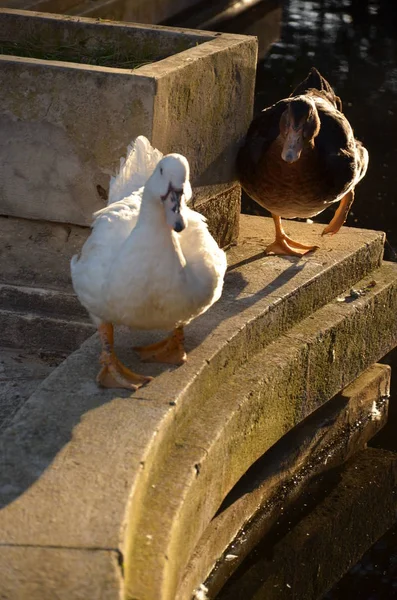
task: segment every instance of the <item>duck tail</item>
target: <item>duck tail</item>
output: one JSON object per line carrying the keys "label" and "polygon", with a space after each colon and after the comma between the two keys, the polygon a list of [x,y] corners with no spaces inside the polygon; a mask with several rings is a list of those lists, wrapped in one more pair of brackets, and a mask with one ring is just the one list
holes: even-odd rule
{"label": "duck tail", "polygon": [[127,156],[120,159],[120,167],[118,173],[114,176],[110,180],[108,205],[118,201],[126,197],[144,185],[163,156],[160,151],[152,147],[148,139],[144,136],[140,136],[127,147]]}
{"label": "duck tail", "polygon": [[316,90],[329,100],[335,107],[338,111],[342,112],[342,103],[340,98],[335,93],[332,87],[329,83],[320,73],[315,67],[312,67],[309,72],[307,77],[294,89],[290,96],[291,97],[305,94],[306,93],[311,90]]}

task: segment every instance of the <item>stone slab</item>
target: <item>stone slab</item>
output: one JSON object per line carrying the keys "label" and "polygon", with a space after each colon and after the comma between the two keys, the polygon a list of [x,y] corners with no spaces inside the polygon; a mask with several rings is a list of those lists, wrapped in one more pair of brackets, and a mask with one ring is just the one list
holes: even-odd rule
{"label": "stone slab", "polygon": [[[254,37],[107,21],[0,9],[0,38],[3,42],[26,44],[31,38],[43,46],[79,47],[86,58],[86,63],[46,60],[8,55],[0,57],[0,105],[0,214],[89,226],[93,211],[103,208],[110,175],[114,173],[129,144],[139,135],[144,135],[164,153],[180,152],[189,159],[193,187],[235,183],[235,156],[252,117],[257,44]],[[100,49],[110,45],[133,53],[141,61],[155,61],[133,69],[105,67],[88,64]],[[211,102],[201,101],[210,90]]]}
{"label": "stone slab", "polygon": [[[287,434],[269,450],[252,466],[224,500],[222,505],[204,533],[193,554],[178,590],[177,600],[191,598],[191,590],[196,588],[206,579],[205,584],[210,590],[210,596],[214,598],[223,585],[251,551],[287,511],[289,506],[300,498],[312,480],[330,469],[340,465],[365,446],[368,441],[383,427],[387,419],[388,403],[390,392],[390,367],[376,363],[368,369],[338,395],[317,410]],[[234,557],[232,561],[225,559],[228,554]]]}
{"label": "stone slab", "polygon": [[[369,271],[379,265],[383,252],[384,234],[357,229],[343,228],[333,240],[321,237],[321,226],[288,222],[286,226],[289,233],[294,232],[308,243],[315,243],[321,246],[321,250],[303,260],[264,256],[263,251],[274,235],[274,227],[271,219],[240,215],[241,233],[238,249],[231,249],[228,260],[230,265],[228,279],[231,289],[225,288],[225,294],[232,299],[233,289],[237,287],[237,293],[251,293],[254,287],[246,282],[254,275],[259,281],[256,285],[257,297],[253,292],[252,302],[257,301],[262,280],[264,289],[261,293],[263,298],[280,288],[286,290],[289,280],[295,290],[306,280],[309,287],[319,272],[327,272],[326,302],[334,288],[337,294],[351,283],[357,281]],[[79,251],[90,233],[89,228],[66,224],[45,222],[0,216],[1,237],[0,242],[0,283],[73,292],[70,275],[70,258]],[[238,231],[238,223],[233,224],[222,190],[214,206],[214,215],[207,209],[204,198],[208,197],[209,189],[205,187],[194,201],[194,208],[203,213],[209,220],[213,234],[219,235],[219,242],[229,243],[228,231],[233,231],[233,238]],[[230,219],[231,225],[229,229],[222,227],[222,219],[218,220],[216,206],[224,207],[219,214]],[[233,194],[236,210],[239,202],[235,189]],[[245,266],[244,273],[239,271],[240,267]],[[312,300],[314,310],[316,301]],[[338,263],[338,270],[333,269]]]}
{"label": "stone slab", "polygon": [[239,184],[232,185],[234,186],[224,185],[204,186],[198,187],[193,189],[193,198],[190,207],[204,215],[207,220],[209,230],[221,248],[227,248],[238,240],[241,205],[241,188]]}
{"label": "stone slab", "polygon": [[62,319],[70,319],[76,322],[87,323],[88,319],[87,311],[82,306],[74,294],[42,288],[24,286],[6,285],[0,283],[0,310],[15,311],[21,313],[34,313],[41,316]]}
{"label": "stone slab", "polygon": [[51,318],[31,313],[21,313],[13,311],[0,310],[0,345],[12,348],[23,348],[28,351],[54,352],[66,355],[74,351],[88,338],[97,330],[91,323],[76,322],[69,320]]}
{"label": "stone slab", "polygon": [[62,12],[70,8],[80,0],[1,0],[0,7],[3,8],[21,10],[32,10],[39,11],[44,10],[45,12],[56,13]]}
{"label": "stone slab", "polygon": [[282,0],[260,0],[260,2],[246,3],[235,2],[231,3],[227,0],[219,1],[215,3],[202,2],[197,10],[190,10],[180,13],[175,17],[167,20],[164,24],[173,26],[194,28],[204,30],[231,32],[237,31],[246,35],[253,35],[258,37],[258,61],[264,59],[272,44],[280,39],[282,16]]}
{"label": "stone slab", "polygon": [[125,0],[84,0],[76,4],[66,11],[63,11],[63,14],[85,17],[119,21],[129,21],[137,23],[157,23],[158,21],[150,19],[135,19],[131,17],[127,19],[125,18],[127,6],[134,6],[136,2],[132,3]]}
{"label": "stone slab", "polygon": [[2,600],[68,600],[72,598],[76,600],[121,600],[123,584],[119,562],[118,550],[86,550],[57,548],[19,547],[5,545],[0,547],[0,596]]}
{"label": "stone slab", "polygon": [[[136,499],[131,497],[128,538],[129,542],[126,553],[126,588],[131,596],[147,600],[156,595],[167,600],[174,598],[181,575],[193,550],[227,494],[252,464],[286,433],[358,376],[364,370],[397,345],[397,325],[394,315],[397,310],[397,264],[385,264],[381,269],[359,284],[360,289],[372,290],[352,302],[333,301],[294,327],[249,360],[212,395],[201,395],[190,409],[179,414],[174,428],[173,439],[156,459]],[[144,576],[148,569],[153,575],[149,582]],[[145,547],[145,539],[150,534],[152,542]]]}
{"label": "stone slab", "polygon": [[[186,329],[186,341],[189,357],[188,363],[177,369],[139,364],[131,350],[132,343],[146,343],[156,338],[155,334],[121,334],[117,339],[117,348],[122,359],[133,369],[157,376],[149,386],[135,395],[99,390],[94,383],[99,347],[96,335],[86,342],[43,382],[2,435],[1,499],[4,507],[0,516],[3,543],[54,545],[58,547],[119,548],[126,557],[130,551],[126,540],[133,540],[132,532],[139,519],[149,477],[156,473],[152,469],[172,447],[178,421],[203,400],[208,404],[209,399],[238,369],[281,334],[380,265],[384,237],[382,233],[345,229],[332,239],[322,240],[322,249],[302,260],[263,256],[263,248],[272,232],[269,219],[241,217],[241,244],[229,252],[229,270],[222,299],[207,313]],[[287,229],[307,243],[320,239],[321,226],[290,223]],[[390,306],[394,295],[384,297],[384,288],[380,285],[369,292]],[[195,535],[201,535],[205,519],[200,517]],[[185,558],[189,559],[191,539],[189,532]],[[189,452],[191,457],[197,449],[191,447]]]}
{"label": "stone slab", "polygon": [[397,478],[397,458],[395,453],[370,448],[358,454],[339,472],[339,481],[329,486],[327,495],[307,516],[298,514],[290,530],[284,525],[285,536],[281,533],[268,541],[268,552],[258,559],[242,578],[228,585],[219,596],[219,600],[242,600],[247,598],[272,600],[279,599],[319,600],[342,575],[361,557],[363,553],[395,523]]}

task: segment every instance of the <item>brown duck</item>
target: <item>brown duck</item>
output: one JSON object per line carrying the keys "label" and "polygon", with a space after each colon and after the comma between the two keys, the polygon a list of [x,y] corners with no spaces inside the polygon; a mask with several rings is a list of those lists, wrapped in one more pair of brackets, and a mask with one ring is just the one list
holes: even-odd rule
{"label": "brown duck", "polygon": [[329,84],[316,69],[312,68],[307,77],[293,92],[291,96],[262,111],[251,123],[245,141],[238,154],[237,161],[238,176],[243,189],[257,202],[271,212],[275,224],[276,240],[265,249],[269,253],[300,256],[319,247],[305,245],[293,240],[286,235],[281,224],[281,218],[308,218],[320,213],[333,203],[340,202],[333,218],[322,234],[336,234],[344,223],[354,199],[354,187],[365,175],[368,164],[368,153],[364,146],[355,138],[349,122],[342,113],[342,103]]}

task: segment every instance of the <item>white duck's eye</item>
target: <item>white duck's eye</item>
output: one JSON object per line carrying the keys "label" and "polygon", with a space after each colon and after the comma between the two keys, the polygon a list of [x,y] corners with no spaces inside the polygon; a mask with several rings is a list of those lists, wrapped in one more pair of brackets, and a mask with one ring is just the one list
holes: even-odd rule
{"label": "white duck's eye", "polygon": [[161,176],[163,173],[163,169],[164,168],[160,167],[160,172]]}

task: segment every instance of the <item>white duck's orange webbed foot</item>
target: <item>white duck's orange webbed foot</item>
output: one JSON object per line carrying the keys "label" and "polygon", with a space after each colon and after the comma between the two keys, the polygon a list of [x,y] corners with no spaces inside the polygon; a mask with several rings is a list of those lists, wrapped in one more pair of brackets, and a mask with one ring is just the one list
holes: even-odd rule
{"label": "white duck's orange webbed foot", "polygon": [[152,380],[152,377],[144,376],[135,373],[131,371],[121,363],[114,353],[114,337],[112,324],[104,323],[98,327],[99,334],[102,344],[102,351],[100,361],[103,366],[97,377],[97,382],[100,386],[108,388],[122,388],[132,390],[136,390]]}
{"label": "white duck's orange webbed foot", "polygon": [[266,247],[265,252],[266,254],[287,255],[296,256],[300,257],[319,248],[315,245],[311,246],[302,244],[293,240],[285,235],[281,235],[283,236],[278,236],[274,242]]}
{"label": "white duck's orange webbed foot", "polygon": [[97,383],[101,386],[107,388],[120,388],[132,390],[135,390],[150,382],[153,378],[152,377],[140,375],[133,372],[126,367],[118,360],[116,356],[103,352],[100,361],[103,365],[103,366],[97,377]]}
{"label": "white duck's orange webbed foot", "polygon": [[180,365],[187,361],[187,356],[183,345],[184,339],[183,328],[181,327],[175,329],[171,336],[159,342],[147,346],[135,347],[133,348],[139,355],[142,361],[147,362],[156,362]]}

